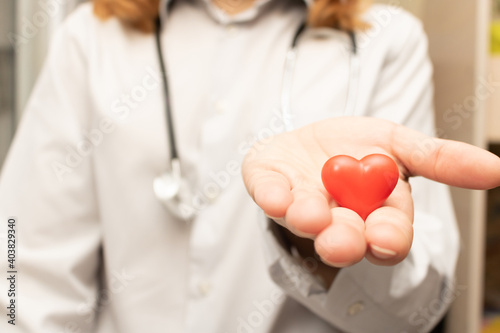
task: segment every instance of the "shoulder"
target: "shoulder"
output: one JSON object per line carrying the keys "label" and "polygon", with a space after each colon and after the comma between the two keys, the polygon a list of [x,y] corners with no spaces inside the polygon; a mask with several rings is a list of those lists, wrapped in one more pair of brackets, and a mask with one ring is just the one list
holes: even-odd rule
{"label": "shoulder", "polygon": [[412,14],[400,7],[388,5],[375,4],[371,6],[364,15],[364,20],[371,26],[365,31],[358,33],[360,49],[367,48],[382,48],[391,55],[394,55],[405,48],[410,48],[422,46],[427,46],[427,38],[423,28],[422,22]]}
{"label": "shoulder", "polygon": [[92,2],[87,2],[80,5],[67,17],[54,38],[57,43],[57,39],[64,39],[64,42],[78,46],[85,54],[96,49],[105,49],[119,41],[145,36],[145,35],[132,29],[126,27],[115,18],[110,18],[106,20],[100,20],[94,13]]}
{"label": "shoulder", "polygon": [[69,24],[88,23],[91,21],[98,20],[96,16],[93,13],[93,6],[92,2],[86,2],[79,5],[67,16],[66,23]]}
{"label": "shoulder", "polygon": [[97,27],[103,23],[94,15],[93,11],[93,7],[92,3],[88,2],[77,6],[74,11],[67,16],[58,33],[66,35],[66,37],[79,38],[83,38],[91,32],[94,32]]}
{"label": "shoulder", "polygon": [[368,23],[375,24],[383,26],[387,26],[393,23],[401,24],[403,27],[410,28],[416,28],[422,26],[421,21],[414,15],[403,8],[398,6],[382,4],[372,4],[364,14],[364,18]]}
{"label": "shoulder", "polygon": [[95,28],[102,31],[105,30],[121,30],[125,31],[129,30],[124,27],[118,20],[114,18],[110,18],[106,20],[102,20],[97,17],[94,13],[94,7],[92,2],[85,2],[85,3],[78,5],[73,12],[68,15],[64,23],[64,25],[67,29],[76,33],[86,31],[96,32]]}

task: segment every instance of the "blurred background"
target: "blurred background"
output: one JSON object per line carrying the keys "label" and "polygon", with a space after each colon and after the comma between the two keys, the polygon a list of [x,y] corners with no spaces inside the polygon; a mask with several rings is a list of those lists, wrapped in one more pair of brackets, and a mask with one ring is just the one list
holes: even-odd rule
{"label": "blurred background", "polygon": [[[436,92],[435,99],[437,132],[438,136],[468,142],[488,149],[500,155],[500,88],[500,13],[500,0],[378,0],[410,11],[422,20],[429,38],[430,54],[434,64]],[[453,295],[454,305],[436,331],[450,333],[500,333],[500,189],[487,192],[453,189],[453,195],[462,238],[462,251],[456,277],[456,289]],[[81,0],[0,0],[0,169],[26,102],[42,65],[51,36],[65,17]],[[384,26],[383,18],[379,23]]]}

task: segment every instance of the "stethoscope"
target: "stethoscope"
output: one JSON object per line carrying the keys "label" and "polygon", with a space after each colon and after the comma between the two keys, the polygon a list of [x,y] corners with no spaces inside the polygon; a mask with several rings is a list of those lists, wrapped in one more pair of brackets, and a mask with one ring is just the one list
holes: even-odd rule
{"label": "stethoscope", "polygon": [[[193,205],[194,195],[186,179],[182,176],[173,123],[169,93],[167,74],[160,35],[161,29],[161,21],[158,17],[156,21],[155,37],[158,60],[160,65],[163,84],[163,96],[164,96],[169,148],[170,148],[170,169],[154,179],[153,184],[154,193],[158,200],[163,203],[166,209],[176,217],[182,220],[189,221],[195,217],[197,212]],[[298,28],[293,38],[290,48],[286,54],[284,72],[282,81],[281,96],[281,113],[286,131],[290,131],[294,129],[290,104],[294,70],[297,57],[297,48],[298,40],[305,30],[307,24],[303,23]],[[348,31],[351,44],[350,57],[350,74],[348,87],[347,100],[344,111],[344,115],[353,115],[355,107],[360,68],[357,49],[356,36],[354,32]]]}

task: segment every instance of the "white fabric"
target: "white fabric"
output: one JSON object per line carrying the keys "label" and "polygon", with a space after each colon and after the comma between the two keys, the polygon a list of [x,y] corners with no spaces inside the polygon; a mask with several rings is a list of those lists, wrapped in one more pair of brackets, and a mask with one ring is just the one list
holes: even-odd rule
{"label": "white fabric", "polygon": [[14,33],[6,34],[10,44],[16,49],[16,101],[17,113],[20,117],[30,95],[37,77],[40,72],[49,47],[50,41],[56,31],[62,23],[64,19],[82,0],[42,0],[38,1],[28,0],[16,0],[11,3],[15,3],[15,15],[16,28]]}
{"label": "white fabric", "polygon": [[[190,225],[174,219],[153,196],[152,180],[166,170],[169,156],[159,69],[153,36],[129,30],[113,19],[102,22],[93,16],[90,3],[80,6],[57,33],[47,62],[30,101],[0,179],[0,221],[14,215],[18,217],[18,330],[24,332],[165,332],[214,333],[287,332],[424,332],[435,324],[447,306],[458,250],[458,238],[448,188],[419,178],[412,181],[416,208],[414,245],[408,258],[395,267],[378,267],[366,262],[342,270],[328,292],[297,266],[266,228],[266,220],[245,191],[239,172],[240,162],[253,141],[283,130],[279,110],[280,86],[285,54],[296,29],[306,13],[302,1],[276,0],[262,4],[252,15],[242,13],[236,21],[209,14],[215,12],[199,1],[177,1],[170,9],[162,33],[177,137],[183,173],[198,194],[195,206],[200,210],[197,219]],[[427,43],[420,23],[404,11],[377,5],[365,15],[373,29],[358,35],[361,69],[356,114],[389,119],[427,133],[433,133],[432,70],[427,55]],[[330,117],[341,116],[346,100],[349,72],[349,39],[345,33],[323,29],[321,35],[309,29],[301,39],[293,86],[292,109],[295,127]],[[6,308],[6,279],[0,279],[0,308]],[[2,319],[0,332],[17,332]],[[3,272],[7,260],[0,260]]]}

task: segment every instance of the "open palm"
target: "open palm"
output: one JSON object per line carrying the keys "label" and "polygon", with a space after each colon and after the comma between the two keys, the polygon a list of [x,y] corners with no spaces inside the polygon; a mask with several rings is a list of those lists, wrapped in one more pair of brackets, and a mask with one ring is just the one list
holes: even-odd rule
{"label": "open palm", "polygon": [[[412,176],[423,176],[449,185],[475,189],[487,189],[500,185],[500,159],[486,151],[464,143],[433,138],[385,120],[360,117],[346,117],[321,121],[296,130],[278,135],[264,142],[257,143],[246,156],[242,169],[244,182],[250,195],[268,216],[297,235],[313,239],[316,251],[324,261],[332,266],[343,267],[351,265],[366,257],[372,262],[381,265],[393,265],[404,259],[410,250],[413,237],[413,202],[408,178]],[[324,188],[321,179],[321,170],[325,162],[334,155],[349,155],[358,159],[373,153],[385,154],[394,159],[399,166],[400,178],[394,191],[381,208],[372,212],[365,221],[357,214],[349,209],[338,206]]]}

